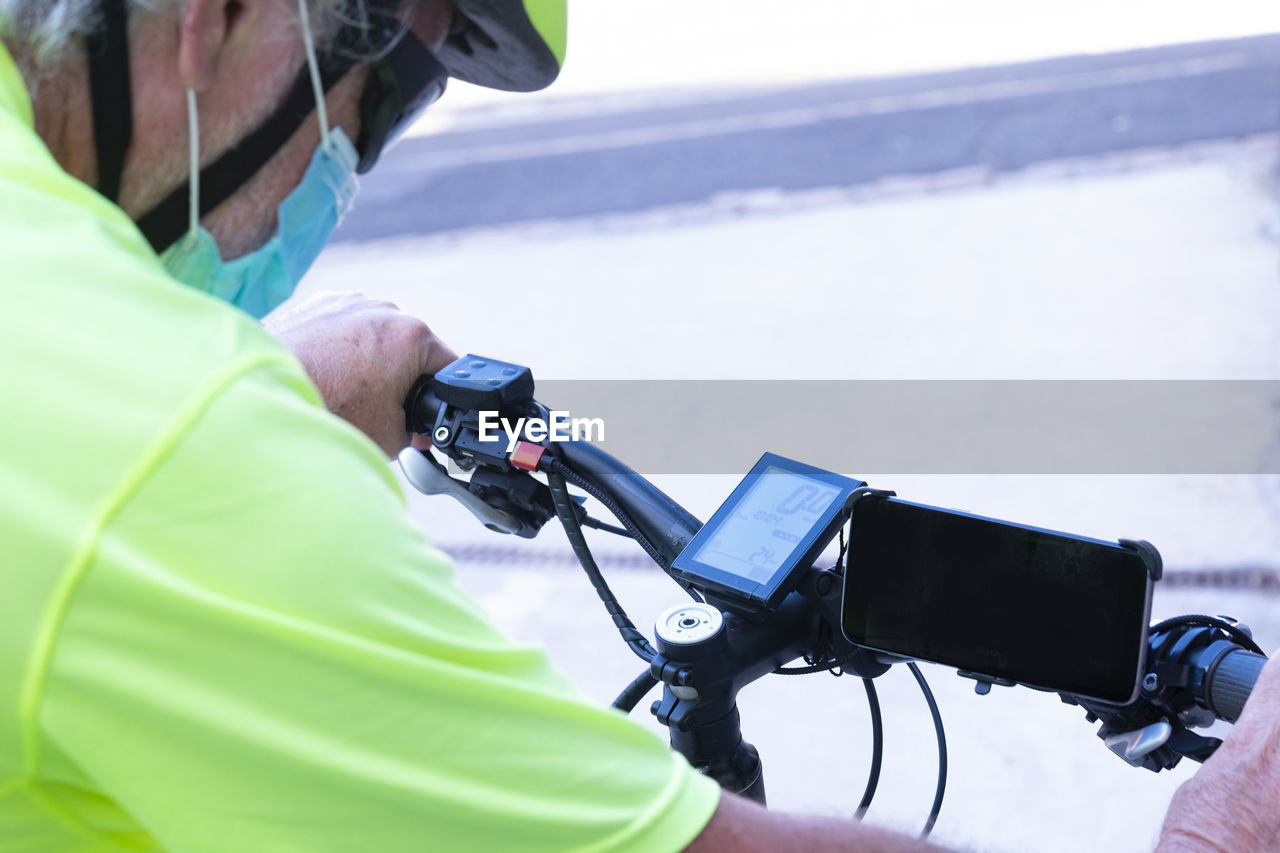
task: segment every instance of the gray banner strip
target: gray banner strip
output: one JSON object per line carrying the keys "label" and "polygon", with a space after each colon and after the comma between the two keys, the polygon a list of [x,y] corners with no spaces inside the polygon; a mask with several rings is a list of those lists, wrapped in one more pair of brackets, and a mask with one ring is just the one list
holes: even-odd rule
{"label": "gray banner strip", "polygon": [[550,380],[538,382],[538,400],[577,418],[601,418],[606,429],[600,446],[644,474],[743,474],[765,450],[849,475],[918,474],[1158,474],[1280,474],[1280,380],[1068,381],[906,380]]}

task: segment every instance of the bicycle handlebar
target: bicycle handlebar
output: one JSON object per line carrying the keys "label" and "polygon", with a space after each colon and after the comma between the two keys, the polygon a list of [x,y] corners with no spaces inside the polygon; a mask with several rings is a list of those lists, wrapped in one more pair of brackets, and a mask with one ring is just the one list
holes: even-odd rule
{"label": "bicycle handlebar", "polygon": [[[479,412],[545,417],[547,411],[535,401],[529,369],[468,355],[431,378],[421,377],[406,400],[406,425],[411,432],[431,436],[434,447],[473,474],[469,483],[451,479],[412,456],[405,473],[424,491],[409,469],[428,472],[431,492],[450,491],[489,527],[531,538],[556,513],[568,528],[589,519],[581,506],[569,514],[566,480],[602,501],[663,570],[667,570],[703,524],[650,482],[606,452],[584,441],[522,442],[514,453],[504,443],[479,440]],[[679,631],[665,634],[659,619],[657,650],[643,654],[651,667],[618,698],[628,711],[650,685],[663,684],[663,697],[651,710],[670,729],[672,746],[727,788],[764,801],[759,755],[741,736],[736,698],[740,688],[803,655],[810,665],[794,672],[815,672],[838,667],[870,681],[898,661],[851,644],[840,629],[840,596],[844,576],[837,570],[812,569],[798,588],[770,613],[736,613],[710,593],[707,602],[685,605],[690,624],[719,621],[717,630],[693,643]],[[1089,720],[1103,722],[1097,734],[1128,763],[1157,771],[1175,766],[1184,756],[1203,762],[1221,742],[1190,731],[1215,719],[1237,720],[1266,660],[1244,629],[1218,617],[1188,616],[1171,619],[1150,628],[1147,671],[1139,698],[1121,707],[1061,692],[1062,699],[1085,707]],[[596,571],[593,578],[607,606],[636,634]],[[595,567],[583,540],[575,548],[591,576]],[[548,472],[548,486],[532,478],[533,471]],[[557,482],[556,502],[548,487]],[[700,590],[683,584],[698,599]]]}
{"label": "bicycle handlebar", "polygon": [[702,526],[702,522],[638,473],[612,456],[589,443],[581,441],[571,441],[556,444],[565,464],[575,471],[599,484],[630,518],[665,560],[664,570],[674,560]]}

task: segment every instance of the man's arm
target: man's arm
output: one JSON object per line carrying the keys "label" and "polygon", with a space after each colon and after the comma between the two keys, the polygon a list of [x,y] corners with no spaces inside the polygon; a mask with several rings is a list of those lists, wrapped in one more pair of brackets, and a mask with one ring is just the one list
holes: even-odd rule
{"label": "man's arm", "polygon": [[428,546],[404,513],[402,497],[380,452],[352,428],[319,409],[301,371],[279,358],[221,387],[173,437],[144,477],[109,517],[61,615],[32,728],[48,761],[49,796],[101,832],[117,832],[125,817],[166,850],[447,851],[675,851],[689,844],[714,812],[719,791],[653,733],[625,716],[590,702],[536,649],[506,638],[456,582],[446,559]]}
{"label": "man's arm", "polygon": [[848,819],[797,815],[768,810],[745,798],[724,793],[714,815],[703,831],[685,851],[689,853],[791,853],[921,853],[945,850],[918,839]]}
{"label": "man's arm", "polygon": [[1171,804],[1157,853],[1194,853],[1280,850],[1280,656],[1267,663],[1233,732],[1193,778],[1180,787]]}

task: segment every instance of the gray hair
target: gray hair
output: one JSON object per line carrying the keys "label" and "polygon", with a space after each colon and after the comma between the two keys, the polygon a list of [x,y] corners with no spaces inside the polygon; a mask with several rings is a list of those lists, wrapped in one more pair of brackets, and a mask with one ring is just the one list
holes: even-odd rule
{"label": "gray hair", "polygon": [[[37,66],[58,63],[69,49],[79,44],[99,23],[98,0],[0,0],[0,38],[18,47]],[[308,0],[317,41],[323,43],[344,23],[350,23],[346,0]],[[189,0],[126,0],[131,22],[136,22],[145,11],[179,16]],[[363,9],[362,1],[356,7]]]}
{"label": "gray hair", "polygon": [[[60,59],[67,48],[81,39],[96,27],[98,20],[95,0],[0,0],[0,35],[28,52],[38,65]],[[128,0],[131,14],[145,0]],[[186,0],[160,0],[178,5]]]}

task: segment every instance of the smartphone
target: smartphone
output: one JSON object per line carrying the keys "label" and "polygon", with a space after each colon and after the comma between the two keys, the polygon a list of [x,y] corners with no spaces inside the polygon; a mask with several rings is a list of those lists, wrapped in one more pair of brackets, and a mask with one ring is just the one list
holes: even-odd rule
{"label": "smartphone", "polygon": [[1148,543],[1106,542],[877,495],[856,501],[852,515],[841,625],[850,641],[873,650],[941,664],[987,677],[1124,705],[1137,697],[1144,666],[1152,589],[1160,570],[1160,555]]}

